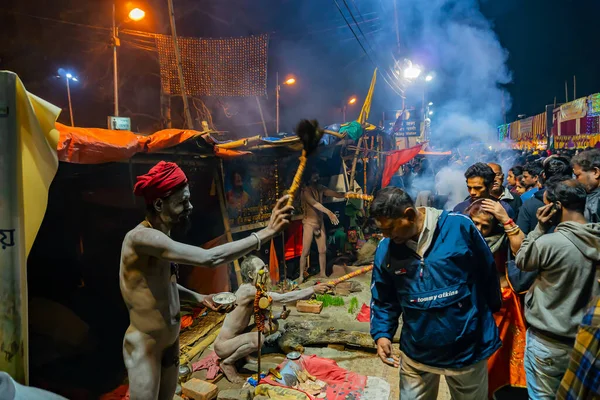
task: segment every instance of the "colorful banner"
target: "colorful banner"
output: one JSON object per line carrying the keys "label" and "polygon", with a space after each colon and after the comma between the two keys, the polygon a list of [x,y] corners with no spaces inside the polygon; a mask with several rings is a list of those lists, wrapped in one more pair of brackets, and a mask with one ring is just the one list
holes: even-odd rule
{"label": "colorful banner", "polygon": [[54,125],[60,109],[27,92],[18,76],[12,72],[2,71],[0,75],[0,133],[0,189],[0,300],[0,367],[0,371],[7,371],[17,382],[28,383],[28,339],[27,270],[26,261],[46,211],[49,187],[58,168],[58,161],[56,149],[59,135]]}
{"label": "colorful banner", "polygon": [[520,131],[520,121],[515,121],[509,124],[510,140],[515,141],[521,140]]}
{"label": "colorful banner", "polygon": [[597,94],[593,94],[588,97],[588,116],[596,116],[600,115],[600,93],[595,93]]}
{"label": "colorful banner", "polygon": [[569,149],[593,147],[596,148],[600,148],[600,133],[595,135],[585,135],[563,136],[554,136],[554,142],[555,140],[554,146],[556,149],[569,148]]}
{"label": "colorful banner", "polygon": [[545,112],[537,115],[533,117],[532,127],[532,131],[533,139],[538,140],[543,140],[547,136],[546,132],[547,124],[547,116]]}
{"label": "colorful banner", "polygon": [[587,110],[587,96],[567,103],[560,106],[560,118],[561,122],[581,118],[586,116]]}
{"label": "colorful banner", "polygon": [[497,127],[498,139],[500,142],[504,141],[509,140],[509,126],[508,124],[504,124]]}
{"label": "colorful banner", "polygon": [[519,130],[519,134],[520,132],[521,136],[525,135],[531,132],[532,130],[533,121],[533,117],[527,117],[529,118],[521,119],[520,121]]}

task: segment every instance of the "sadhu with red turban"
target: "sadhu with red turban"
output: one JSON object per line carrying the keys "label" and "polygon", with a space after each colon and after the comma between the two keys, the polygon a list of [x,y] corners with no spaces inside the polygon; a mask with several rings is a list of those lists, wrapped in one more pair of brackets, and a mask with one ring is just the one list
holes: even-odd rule
{"label": "sadhu with red turban", "polygon": [[137,181],[134,187],[134,194],[137,196],[143,196],[147,205],[153,204],[155,200],[167,197],[175,190],[181,188],[187,184],[188,180],[185,174],[177,164],[170,162],[161,161],[151,169],[148,173],[137,177]]}

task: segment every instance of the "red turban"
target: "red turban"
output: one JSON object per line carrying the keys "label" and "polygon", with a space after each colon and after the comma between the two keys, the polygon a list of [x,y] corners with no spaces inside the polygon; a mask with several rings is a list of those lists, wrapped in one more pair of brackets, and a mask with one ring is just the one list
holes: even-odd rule
{"label": "red turban", "polygon": [[137,177],[137,181],[134,187],[134,194],[137,196],[143,196],[147,204],[151,204],[154,200],[165,197],[170,192],[174,189],[188,182],[187,178],[182,170],[175,163],[169,162],[161,161],[156,165],[146,174]]}

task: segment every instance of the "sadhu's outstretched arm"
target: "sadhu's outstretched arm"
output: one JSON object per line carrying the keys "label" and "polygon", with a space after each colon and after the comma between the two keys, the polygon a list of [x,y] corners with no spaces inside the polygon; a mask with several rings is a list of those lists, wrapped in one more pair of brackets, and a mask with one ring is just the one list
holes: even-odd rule
{"label": "sadhu's outstretched arm", "polygon": [[[219,265],[233,261],[257,249],[258,241],[256,235],[251,235],[243,239],[209,249],[203,249],[199,247],[189,245],[172,240],[169,236],[155,229],[146,229],[135,232],[131,237],[133,246],[138,254],[145,254],[156,258],[173,262],[197,266],[201,266],[213,268]],[[272,213],[271,218],[266,228],[256,233],[261,243],[265,243],[281,231],[289,224],[293,207],[284,205],[288,196],[283,196],[277,203]]]}

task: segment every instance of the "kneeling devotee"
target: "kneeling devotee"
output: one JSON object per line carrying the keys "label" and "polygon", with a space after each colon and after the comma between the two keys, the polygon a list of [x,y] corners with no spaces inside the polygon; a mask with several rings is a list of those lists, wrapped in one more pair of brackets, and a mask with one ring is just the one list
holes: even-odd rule
{"label": "kneeling devotee", "polygon": [[[372,279],[371,334],[377,345],[377,353],[384,363],[400,368],[400,399],[437,399],[440,376],[444,375],[453,399],[470,400],[486,400],[488,396],[487,359],[502,345],[492,313],[500,310],[502,303],[499,281],[491,251],[472,221],[466,216],[426,207],[417,208],[410,197],[400,188],[386,187],[380,191],[371,206],[370,213],[386,238],[381,241],[376,252]],[[400,314],[403,318],[400,343],[401,359],[392,354],[392,340],[398,328]]]}
{"label": "kneeling devotee", "polygon": [[[244,381],[236,372],[235,362],[248,356],[252,353],[258,351],[258,334],[254,332],[244,333],[248,327],[250,319],[254,312],[254,302],[256,294],[256,283],[259,276],[258,271],[266,265],[261,259],[255,256],[249,256],[242,262],[241,272],[244,282],[236,292],[237,308],[226,317],[221,330],[214,344],[215,353],[222,360],[220,365],[227,378],[232,382],[239,383]],[[274,303],[285,304],[308,298],[314,294],[322,294],[332,287],[328,284],[323,283],[304,289],[281,294],[276,292],[268,292],[267,295],[271,297]],[[274,313],[274,319],[286,319],[289,312]],[[266,337],[262,334],[260,343],[264,343]]]}
{"label": "kneeling devotee", "polygon": [[190,202],[190,191],[186,176],[176,164],[161,161],[146,174],[138,177],[133,193],[143,196],[147,205],[146,219],[132,230],[126,234],[122,247],[120,266],[120,286],[122,295],[129,311],[130,324],[125,334],[123,345],[124,360],[128,371],[130,396],[131,400],[173,399],[178,379],[180,312],[179,289],[188,296],[213,308],[211,296],[206,297],[182,288],[177,282],[178,262],[195,266],[214,267],[235,260],[259,248],[288,225],[293,207],[285,205],[287,196],[280,199],[273,210],[268,227],[244,239],[206,250],[174,241],[170,237],[171,231],[179,225],[186,222],[193,208]]}

